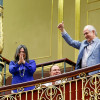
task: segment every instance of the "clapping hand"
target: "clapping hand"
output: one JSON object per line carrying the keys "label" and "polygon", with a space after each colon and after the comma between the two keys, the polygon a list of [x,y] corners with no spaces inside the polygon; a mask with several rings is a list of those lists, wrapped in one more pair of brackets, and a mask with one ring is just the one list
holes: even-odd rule
{"label": "clapping hand", "polygon": [[23,54],[19,54],[19,59],[18,64],[25,64],[25,60],[24,59]]}

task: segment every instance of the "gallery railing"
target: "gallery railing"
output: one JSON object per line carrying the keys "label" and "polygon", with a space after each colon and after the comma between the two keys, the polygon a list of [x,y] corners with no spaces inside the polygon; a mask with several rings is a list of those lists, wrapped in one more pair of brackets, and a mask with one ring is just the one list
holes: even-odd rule
{"label": "gallery railing", "polygon": [[[44,79],[39,79],[32,81],[24,83],[20,83],[20,84],[6,86],[0,87],[0,92],[3,92],[15,89],[19,90],[18,91],[18,93],[5,95],[1,95],[0,100],[99,100],[100,98],[100,74],[98,73],[93,75],[87,76],[87,72],[88,73],[92,71],[100,70],[100,64],[93,66],[77,70],[68,72],[58,75],[52,77],[42,78]],[[42,84],[50,82],[57,81],[57,80],[61,80],[61,83],[56,85],[52,85],[48,87],[42,87]],[[35,88],[34,90],[27,91],[23,91],[24,89],[24,87],[33,86],[34,84]],[[75,79],[71,80],[72,77],[75,77]]]}
{"label": "gallery railing", "polygon": [[[64,74],[66,71],[66,63],[72,66],[72,70],[74,70],[76,64],[72,61],[67,58],[63,58],[63,59],[56,60],[43,63],[39,64],[36,65],[37,68],[41,68],[40,67],[42,68],[41,76],[43,79],[44,75],[44,70],[43,70],[45,66],[54,64],[58,63],[56,64],[61,63],[63,62],[64,64]],[[1,57],[2,61],[3,63],[4,61],[4,74],[3,85],[6,85],[6,64],[8,64],[9,66],[10,60],[7,59],[3,57]],[[2,72],[3,66],[0,67],[2,68],[1,70]]]}
{"label": "gallery railing", "polygon": [[[23,83],[12,85],[11,85],[0,87],[0,94],[1,92],[0,100],[99,100],[100,98],[100,74],[98,73],[97,73],[93,75],[88,75],[88,73],[98,70],[100,70],[100,64],[97,65],[81,69],[68,72],[58,75],[35,80],[33,81]],[[44,83],[54,82],[58,80],[62,81],[58,84],[53,85],[46,87],[43,86]],[[28,87],[30,86],[35,86],[35,89],[28,91],[23,91],[24,89],[24,87]],[[6,94],[2,94],[7,91],[11,91],[15,89],[17,89],[18,93],[12,93],[5,95]],[[36,67],[43,66],[47,66],[45,65],[50,64],[53,62],[46,62],[48,63],[40,64]],[[59,63],[66,60],[66,59],[65,57],[64,59],[58,60],[54,63]],[[68,61],[67,61],[70,65],[70,60],[67,59]],[[5,61],[5,60],[6,59],[2,60]],[[73,77],[75,78],[72,78]]]}

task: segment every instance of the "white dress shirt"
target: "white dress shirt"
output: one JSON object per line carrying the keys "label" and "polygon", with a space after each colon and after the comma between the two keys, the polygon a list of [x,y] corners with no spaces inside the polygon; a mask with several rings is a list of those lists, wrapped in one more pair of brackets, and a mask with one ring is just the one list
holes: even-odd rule
{"label": "white dress shirt", "polygon": [[86,63],[87,65],[87,60],[91,50],[92,46],[94,42],[93,39],[89,44],[89,45],[85,47],[83,54],[82,61],[82,68],[86,67],[87,66]]}

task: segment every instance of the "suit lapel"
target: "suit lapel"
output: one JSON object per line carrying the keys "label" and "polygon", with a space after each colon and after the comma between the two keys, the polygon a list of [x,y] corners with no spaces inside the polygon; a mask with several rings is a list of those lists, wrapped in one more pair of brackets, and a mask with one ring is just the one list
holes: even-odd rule
{"label": "suit lapel", "polygon": [[93,44],[89,54],[88,57],[90,56],[95,49],[98,43],[98,39],[97,38],[95,42],[94,40],[94,44]]}
{"label": "suit lapel", "polygon": [[[83,44],[83,45],[79,52],[78,61],[77,59],[76,69],[81,68],[78,66],[82,66],[80,65],[79,64],[83,56],[84,50],[85,47],[88,46],[88,42],[86,40]],[[93,51],[96,47],[98,43],[98,39],[99,40],[97,37],[94,41],[94,43],[91,49],[90,53],[88,57],[92,54]]]}
{"label": "suit lapel", "polygon": [[79,63],[83,56],[84,50],[85,48],[88,44],[86,42],[80,51],[78,58],[78,62],[76,63]]}

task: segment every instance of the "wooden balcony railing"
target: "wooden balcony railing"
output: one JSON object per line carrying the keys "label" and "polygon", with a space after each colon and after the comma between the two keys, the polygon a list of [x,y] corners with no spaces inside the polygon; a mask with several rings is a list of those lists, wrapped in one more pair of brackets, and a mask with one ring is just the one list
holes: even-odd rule
{"label": "wooden balcony railing", "polygon": [[[38,79],[33,81],[17,84],[13,85],[9,85],[0,87],[0,94],[1,92],[0,100],[48,100],[46,99],[51,100],[99,100],[100,94],[100,87],[99,85],[100,81],[100,77],[99,73],[95,74],[96,75],[87,76],[87,73],[98,70],[100,70],[100,64],[97,65],[85,68],[79,69],[80,70],[75,70],[68,72],[66,72],[62,74],[50,77],[45,77],[47,78]],[[37,68],[40,67],[42,67],[53,64],[60,63],[64,62],[64,65],[66,65],[66,63],[71,64],[69,65],[75,66],[75,63],[66,58],[63,58],[63,59],[47,62],[45,63],[37,64]],[[16,89],[32,86],[34,85],[36,88],[34,90],[26,91],[22,91],[16,94],[11,94],[6,95],[5,92],[10,91]],[[61,84],[48,87],[41,87],[42,84],[50,82],[57,81],[57,80],[61,80]],[[6,64],[4,65],[9,64],[10,61],[3,57],[2,58],[5,63]],[[78,78],[75,77],[78,76]],[[64,66],[65,67],[66,69],[66,66]],[[67,80],[70,79],[69,81]],[[72,78],[73,77],[75,78]]]}
{"label": "wooden balcony railing", "polygon": [[[41,76],[43,79],[44,75],[44,67],[50,65],[58,63],[60,63],[64,62],[64,74],[66,71],[66,63],[72,66],[72,70],[74,70],[76,64],[72,61],[67,58],[62,58],[62,59],[51,61],[39,64],[36,65],[37,68],[41,68],[40,67],[42,68]],[[6,59],[7,58],[2,57],[4,64],[5,62],[4,67],[4,77],[3,81],[4,79],[3,85],[6,85],[6,64],[8,64],[9,66],[10,60]]]}
{"label": "wooden balcony railing", "polygon": [[[100,64],[97,65],[85,68],[79,69],[80,70],[75,70],[58,75],[35,80],[33,81],[22,83],[13,85],[9,85],[1,87],[0,88],[0,94],[1,92],[0,100],[99,100],[100,98],[100,79],[100,74],[98,73],[94,75],[88,76],[87,77],[87,73],[98,70],[100,70]],[[1,94],[7,91],[10,91],[14,89],[19,89],[26,87],[33,86],[33,84],[36,88],[34,90],[26,91],[22,91],[16,94],[17,93],[13,94],[3,95]],[[72,62],[66,58],[65,58],[63,59],[62,59],[45,63],[37,65],[37,69],[39,67],[48,65],[54,63],[66,62],[71,65],[74,66],[75,66],[75,63]],[[48,87],[41,87],[42,84],[45,83],[56,81],[58,80],[61,80],[61,83],[57,85],[53,85]],[[73,79],[71,78],[74,77]],[[67,80],[70,79],[69,81]],[[4,60],[5,62],[5,59]]]}
{"label": "wooden balcony railing", "polygon": [[[68,79],[68,78],[75,77],[79,75],[80,77],[83,73],[83,77],[77,78],[79,79],[74,79],[69,81],[63,82],[59,85],[55,85],[54,87],[52,86],[53,87],[41,88],[37,88],[33,90],[24,92],[20,92],[19,94],[10,94],[6,96],[6,95],[1,96],[1,98],[5,98],[7,99],[0,99],[1,100],[11,100],[7,98],[9,98],[12,96],[15,98],[18,98],[15,100],[47,100],[47,94],[45,97],[44,93],[49,91],[49,94],[50,92],[52,96],[49,95],[48,99],[49,98],[53,98],[54,95],[53,96],[53,92],[54,92],[56,88],[57,91],[55,92],[57,96],[54,97],[54,98],[58,98],[57,97],[59,93],[60,90],[60,94],[61,96],[59,97],[64,99],[49,99],[52,100],[99,100],[100,88],[99,84],[100,82],[100,75],[98,74],[96,74],[92,76],[86,76],[86,73],[88,73],[92,71],[100,70],[100,64],[99,64],[95,66],[94,66],[81,69],[73,71],[72,71],[58,75],[54,76],[41,79],[39,79],[32,81],[18,84],[6,86],[0,87],[0,92],[3,92],[11,90],[20,88],[24,87],[33,86],[33,85],[37,87],[37,85],[40,87],[39,83],[40,84],[46,83],[52,81]],[[22,98],[26,98],[27,99],[22,99]],[[46,99],[41,99],[41,98],[45,98]],[[32,97],[31,98],[31,99],[28,98]],[[14,100],[16,99],[11,99]]]}
{"label": "wooden balcony railing", "polygon": [[[37,67],[46,66],[52,64],[60,63],[61,62],[65,62],[73,66],[75,66],[77,64],[67,58],[64,58],[62,59],[52,61],[39,64],[37,64]],[[7,58],[2,57],[3,61],[7,63],[9,66],[10,60],[6,59]]]}
{"label": "wooden balcony railing", "polygon": [[26,87],[39,84],[40,83],[47,83],[47,82],[59,80],[64,78],[68,78],[75,77],[81,74],[88,73],[93,71],[100,70],[100,64],[97,65],[89,67],[76,70],[65,73],[58,75],[45,78],[41,79],[38,79],[33,81],[21,83],[19,84],[11,85],[0,87],[0,92],[3,92],[9,90],[16,89],[18,87]]}

